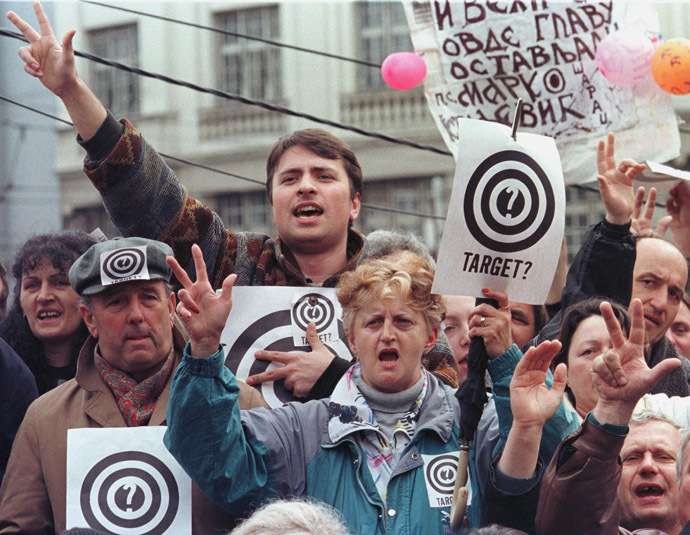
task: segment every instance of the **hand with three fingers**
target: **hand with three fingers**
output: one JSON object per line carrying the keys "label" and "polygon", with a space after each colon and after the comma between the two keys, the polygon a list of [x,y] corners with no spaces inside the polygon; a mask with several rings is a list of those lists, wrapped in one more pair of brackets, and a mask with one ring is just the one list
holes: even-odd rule
{"label": "hand with three fingers", "polygon": [[217,352],[220,346],[221,335],[232,307],[232,288],[237,277],[236,275],[230,275],[223,281],[221,293],[219,296],[209,282],[206,267],[201,250],[195,243],[192,247],[192,254],[198,279],[194,283],[173,256],[167,256],[166,261],[183,287],[178,293],[179,302],[177,306],[177,312],[184,326],[190,335],[191,347],[191,354],[196,357],[207,357]]}
{"label": "hand with three fingers", "polygon": [[599,395],[599,400],[594,410],[594,416],[600,422],[605,422],[626,426],[638,400],[646,393],[667,373],[682,364],[677,358],[664,359],[651,369],[647,365],[644,354],[644,319],[642,302],[638,299],[633,299],[630,308],[632,319],[629,337],[626,339],[609,303],[603,302],[599,308],[605,321],[611,342],[611,348],[595,358],[590,372],[593,383]]}
{"label": "hand with three fingers", "polygon": [[27,73],[39,79],[44,86],[61,98],[69,92],[79,81],[75,65],[72,41],[76,30],[71,30],[65,34],[61,45],[57,40],[47,17],[40,3],[35,1],[34,9],[39,26],[40,33],[15,13],[11,11],[7,13],[7,17],[27,39],[29,44],[19,49],[19,56],[25,62],[24,69]]}
{"label": "hand with three fingers", "polygon": [[635,195],[633,213],[631,223],[630,232],[640,237],[652,237],[663,238],[672,220],[672,216],[668,215],[660,219],[655,230],[653,227],[652,222],[656,203],[657,191],[654,187],[650,188],[643,213],[642,208],[646,191],[643,187],[639,187]]}

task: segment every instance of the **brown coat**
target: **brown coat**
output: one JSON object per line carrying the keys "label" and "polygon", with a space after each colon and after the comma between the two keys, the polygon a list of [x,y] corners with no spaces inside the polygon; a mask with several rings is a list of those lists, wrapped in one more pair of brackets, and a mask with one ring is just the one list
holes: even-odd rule
{"label": "brown coat", "polygon": [[536,519],[536,535],[666,535],[666,533],[655,529],[642,529],[631,532],[619,525],[620,509],[618,497],[618,487],[621,471],[619,456],[625,437],[611,434],[585,421],[578,430],[567,437],[560,444],[543,476]]}
{"label": "brown coat", "polygon": [[[30,407],[15,439],[6,474],[0,488],[0,533],[20,533],[24,535],[41,535],[54,532],[59,533],[66,529],[66,458],[67,430],[73,428],[127,427],[125,421],[110,390],[102,381],[94,365],[93,354],[96,340],[89,338],[79,354],[76,378],[38,398]],[[192,533],[202,535],[232,528],[235,520],[212,503],[193,484],[192,499]],[[149,425],[164,425],[172,377],[172,373],[154,409]],[[256,390],[241,383],[240,404],[242,409],[267,405]],[[176,366],[180,361],[184,340],[180,333],[175,332]]]}

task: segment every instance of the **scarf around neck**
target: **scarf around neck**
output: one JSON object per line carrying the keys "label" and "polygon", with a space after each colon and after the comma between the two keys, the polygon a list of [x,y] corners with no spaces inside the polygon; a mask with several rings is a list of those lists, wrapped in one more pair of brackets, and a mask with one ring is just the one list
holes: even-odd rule
{"label": "scarf around neck", "polygon": [[412,439],[415,433],[417,422],[428,388],[429,379],[426,370],[422,369],[423,385],[419,395],[395,427],[391,443],[388,441],[376,422],[375,415],[354,381],[361,376],[361,364],[357,363],[350,368],[337,384],[329,402],[329,412],[328,431],[332,441],[336,442],[351,434],[366,456],[367,465],[374,481],[377,490],[385,504],[388,484],[399,455]]}
{"label": "scarf around neck", "polygon": [[155,409],[158,398],[167,382],[172,370],[175,356],[175,352],[173,348],[160,370],[153,375],[138,383],[128,374],[114,367],[99,354],[98,345],[94,352],[96,367],[103,381],[111,390],[128,427],[147,425]]}

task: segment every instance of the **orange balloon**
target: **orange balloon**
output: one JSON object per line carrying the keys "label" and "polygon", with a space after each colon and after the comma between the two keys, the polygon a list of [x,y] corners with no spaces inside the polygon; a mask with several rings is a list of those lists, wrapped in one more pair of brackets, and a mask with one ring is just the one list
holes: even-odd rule
{"label": "orange balloon", "polygon": [[675,38],[667,41],[658,46],[652,60],[652,73],[655,80],[662,89],[669,93],[677,95],[684,95],[690,93],[690,40],[683,38]]}

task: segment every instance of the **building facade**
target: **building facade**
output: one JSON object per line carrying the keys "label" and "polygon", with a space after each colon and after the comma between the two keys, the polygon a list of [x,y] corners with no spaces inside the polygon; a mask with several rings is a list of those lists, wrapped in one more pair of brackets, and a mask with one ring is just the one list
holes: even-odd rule
{"label": "building facade", "polygon": [[[428,109],[421,88],[402,93],[383,86],[378,68],[239,37],[176,24],[172,22],[82,2],[57,3],[54,28],[58,36],[76,26],[75,48],[177,79],[263,101],[337,122],[445,149]],[[281,135],[299,128],[322,126],[311,121],[166,83],[79,59],[79,72],[116,116],[127,116],[159,152],[176,157],[168,162],[192,194],[216,210],[232,229],[275,232],[265,194],[265,158],[272,143]],[[300,47],[380,64],[390,52],[412,49],[401,3],[377,2],[145,2],[141,3],[117,2],[117,6]],[[350,144],[364,167],[364,205],[356,227],[365,233],[378,228],[405,228],[421,236],[433,251],[438,247],[455,167],[452,157],[358,135],[346,130],[324,126]],[[83,150],[74,143],[75,132],[69,127],[59,127],[56,172],[60,179],[61,211],[65,226],[90,230],[98,225],[109,235],[115,233],[93,188],[86,187],[82,169]],[[568,187],[567,239],[574,252],[586,227],[601,216],[598,193]],[[673,37],[687,33],[690,10],[688,4],[658,5],[662,25]],[[676,103],[680,114],[690,111],[689,97],[680,97]],[[236,175],[230,176],[184,163],[180,159]],[[684,156],[676,164],[685,165]]]}

